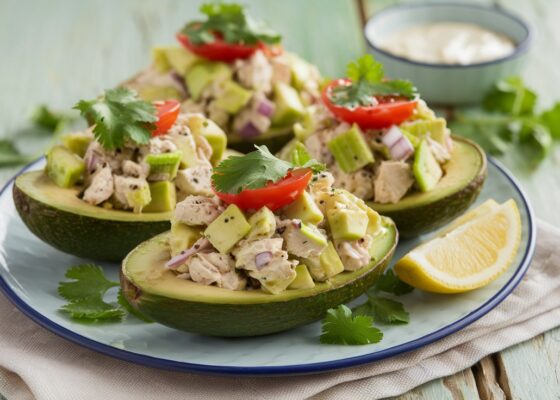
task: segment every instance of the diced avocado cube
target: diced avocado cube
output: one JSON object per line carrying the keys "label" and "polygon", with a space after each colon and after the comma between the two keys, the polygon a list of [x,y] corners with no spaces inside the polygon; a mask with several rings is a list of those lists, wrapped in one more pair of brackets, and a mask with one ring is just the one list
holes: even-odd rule
{"label": "diced avocado cube", "polygon": [[187,72],[196,62],[200,61],[200,58],[194,54],[181,47],[173,46],[166,46],[164,47],[157,47],[152,50],[152,56],[155,68],[161,73],[165,73],[172,69],[182,76],[184,76]]}
{"label": "diced avocado cube", "polygon": [[317,106],[313,105],[306,108],[304,113],[303,118],[300,122],[295,123],[293,128],[295,137],[301,142],[305,141],[308,137],[314,133],[316,129],[316,121],[315,117],[316,107]]}
{"label": "diced avocado cube", "polygon": [[287,56],[290,67],[292,74],[292,85],[298,89],[302,89],[305,84],[309,79],[311,75],[311,65],[304,60],[293,54]]}
{"label": "diced avocado cube", "polygon": [[228,64],[220,62],[207,62],[200,62],[191,67],[189,71],[185,74],[185,79],[188,90],[193,100],[197,101],[204,90],[207,86],[215,82],[219,82],[232,79],[232,70]]}
{"label": "diced avocado cube", "polygon": [[73,153],[80,157],[84,157],[88,147],[93,140],[93,138],[91,135],[83,133],[75,133],[63,136],[61,140],[64,146]]}
{"label": "diced avocado cube", "polygon": [[366,165],[374,162],[374,157],[370,147],[366,142],[360,129],[355,123],[350,130],[339,135],[327,143],[327,146],[335,158],[338,165],[344,172],[349,173],[353,172],[365,166]]}
{"label": "diced avocado cube", "polygon": [[327,246],[318,258],[307,258],[303,260],[307,266],[311,275],[315,281],[324,281],[344,271],[344,266],[333,244],[330,240]]}
{"label": "diced avocado cube", "polygon": [[222,92],[216,100],[216,106],[231,114],[235,114],[244,107],[248,103],[252,96],[252,91],[248,90],[231,80],[226,80],[221,86]]}
{"label": "diced avocado cube", "polygon": [[300,230],[302,234],[313,244],[321,246],[327,246],[327,238],[320,232],[318,228],[313,225],[309,225],[302,223]]}
{"label": "diced avocado cube", "polygon": [[295,270],[292,275],[288,278],[280,280],[272,280],[270,281],[260,280],[261,285],[262,289],[272,294],[278,294],[286,290],[290,285],[297,277]]}
{"label": "diced avocado cube", "polygon": [[176,192],[175,183],[168,181],[157,181],[149,184],[151,198],[151,202],[144,208],[143,212],[169,212],[174,210],[176,203]]}
{"label": "diced avocado cube", "polygon": [[299,264],[295,267],[296,277],[291,283],[288,287],[288,289],[309,289],[315,287],[315,284],[311,275],[306,265],[304,264]]}
{"label": "diced avocado cube", "polygon": [[204,234],[216,249],[221,253],[226,254],[235,246],[235,244],[251,231],[251,225],[249,224],[241,210],[236,205],[230,204],[223,213],[208,226],[204,232]]}
{"label": "diced avocado cube", "polygon": [[329,209],[327,212],[327,218],[332,235],[335,241],[342,240],[357,240],[363,238],[366,233],[369,221],[367,213],[361,211],[349,209]]}
{"label": "diced avocado cube", "polygon": [[202,235],[201,230],[173,220],[171,227],[171,234],[169,239],[169,243],[171,250],[171,255],[173,256],[177,255],[186,249],[191,247]]}
{"label": "diced avocado cube", "polygon": [[286,217],[292,219],[300,219],[303,223],[316,225],[323,221],[324,216],[311,195],[307,192],[302,192],[304,193],[292,203],[284,208],[283,212]]}
{"label": "diced avocado cube", "polygon": [[139,88],[138,93],[139,97],[146,101],[153,101],[173,99],[180,100],[182,99],[182,95],[177,88],[170,86],[147,85]]}
{"label": "diced avocado cube", "polygon": [[190,137],[175,135],[170,138],[177,148],[179,152],[181,152],[180,168],[183,169],[193,167],[197,165],[198,161],[196,153],[196,145],[193,139]]}
{"label": "diced avocado cube", "polygon": [[274,100],[276,107],[275,111],[272,117],[272,124],[276,126],[283,125],[289,125],[293,124],[299,120],[304,116],[305,110],[298,93],[296,89],[284,83],[276,83],[273,88],[274,96]]}
{"label": "diced avocado cube", "polygon": [[150,166],[150,179],[159,180],[173,180],[176,176],[182,157],[182,152],[170,152],[172,153],[151,154],[147,155],[145,159],[146,163]]}
{"label": "diced avocado cube", "polygon": [[150,189],[148,183],[143,185],[139,185],[137,189],[127,192],[126,195],[127,202],[133,209],[133,213],[140,213],[151,201],[151,196]]}
{"label": "diced avocado cube", "polygon": [[417,136],[407,131],[405,128],[401,127],[401,129],[400,129],[403,134],[410,142],[415,149],[417,148],[420,143],[420,138]]}
{"label": "diced avocado cube", "polygon": [[431,120],[419,120],[412,122],[402,124],[401,127],[404,130],[410,133],[419,139],[421,139],[428,135],[434,140],[443,145],[447,147],[446,141],[449,134],[446,124],[446,120],[442,118],[438,118]]}
{"label": "diced avocado cube", "polygon": [[248,221],[251,226],[251,230],[247,236],[248,239],[255,239],[266,238],[271,237],[274,233],[276,229],[276,222],[275,217],[272,211],[266,207],[262,207],[249,218]]}
{"label": "diced avocado cube", "polygon": [[437,185],[443,174],[441,167],[434,156],[426,139],[423,139],[415,153],[415,157],[413,165],[413,174],[416,180],[417,184],[421,191],[426,192],[431,190]]}
{"label": "diced avocado cube", "polygon": [[210,160],[213,165],[215,165],[220,161],[227,146],[227,137],[224,131],[213,121],[201,115],[193,115],[189,118],[187,123],[193,134],[203,136],[208,142],[212,148],[212,155]]}
{"label": "diced avocado cube", "polygon": [[46,171],[51,180],[59,187],[68,188],[73,186],[81,179],[85,169],[85,164],[82,159],[65,147],[58,145],[50,149],[50,150],[47,154],[47,160]]}

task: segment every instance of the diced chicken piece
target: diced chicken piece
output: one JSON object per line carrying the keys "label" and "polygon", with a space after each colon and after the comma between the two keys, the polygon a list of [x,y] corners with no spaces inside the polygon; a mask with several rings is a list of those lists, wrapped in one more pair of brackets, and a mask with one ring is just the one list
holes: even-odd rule
{"label": "diced chicken piece", "polygon": [[294,277],[295,273],[294,268],[299,262],[295,260],[288,260],[288,252],[282,251],[276,254],[265,264],[259,269],[248,272],[250,276],[260,281],[281,281]]}
{"label": "diced chicken piece", "polygon": [[237,69],[237,75],[240,83],[247,88],[268,93],[271,91],[272,87],[271,83],[273,72],[272,67],[267,58],[262,51],[257,51],[247,60],[239,60],[236,65]]}
{"label": "diced chicken piece", "polygon": [[100,143],[96,141],[92,141],[88,147],[84,156],[84,161],[87,167],[87,169],[90,173],[94,173],[97,168],[101,167],[106,163],[110,166],[113,173],[117,173],[121,172],[121,164],[126,160],[131,159],[134,151],[133,149],[125,146],[124,148],[110,151],[104,149]]}
{"label": "diced chicken piece", "polygon": [[330,151],[327,146],[327,142],[322,132],[319,133],[315,134],[308,137],[305,141],[305,146],[312,158],[313,158],[328,165],[334,165],[334,157]]}
{"label": "diced chicken piece", "polygon": [[379,166],[374,183],[374,198],[375,202],[384,203],[396,203],[405,195],[414,183],[410,165],[402,161],[383,161]]}
{"label": "diced chicken piece", "polygon": [[150,168],[148,164],[144,163],[136,163],[130,160],[125,160],[122,164],[122,170],[124,175],[129,177],[140,178],[146,178],[149,174]]}
{"label": "diced chicken piece", "polygon": [[220,126],[226,126],[229,119],[229,114],[223,109],[218,106],[216,101],[211,101],[208,106],[207,111],[209,119],[210,119]]}
{"label": "diced chicken piece", "polygon": [[339,255],[346,271],[354,271],[366,265],[370,262],[371,258],[369,254],[369,248],[371,244],[371,237],[367,234],[364,238],[354,241],[344,241],[339,243],[336,247],[337,252]]}
{"label": "diced chicken piece", "polygon": [[212,167],[209,165],[201,165],[189,168],[178,171],[175,181],[176,186],[184,193],[188,195],[208,195],[212,194],[211,183]]}
{"label": "diced chicken piece", "polygon": [[268,239],[264,239],[253,241],[241,240],[236,246],[233,251],[236,259],[236,268],[248,270],[257,270],[256,261],[255,259],[258,254],[265,253],[271,253],[272,258],[273,257],[282,253],[286,253],[282,250],[283,238],[270,238]]}
{"label": "diced chicken piece", "polygon": [[330,169],[335,178],[334,186],[344,189],[350,192],[361,199],[368,200],[372,199],[374,195],[374,181],[373,172],[367,169],[363,169],[350,173],[343,172],[337,165],[333,165]]}
{"label": "diced chicken piece", "polygon": [[218,199],[204,196],[187,196],[184,200],[177,204],[174,213],[174,220],[193,226],[208,225],[218,217],[222,213],[223,208],[220,204]]}
{"label": "diced chicken piece", "polygon": [[167,136],[191,136],[192,133],[188,125],[189,114],[184,113],[180,113],[171,128],[167,131]]}
{"label": "diced chicken piece", "polygon": [[234,270],[222,274],[221,280],[218,284],[218,286],[229,290],[244,290],[247,284],[247,279],[242,275],[238,272]]}
{"label": "diced chicken piece", "polygon": [[154,137],[149,140],[149,154],[157,154],[168,153],[173,152],[177,150],[177,146],[173,142],[173,141],[167,138],[158,137]]}
{"label": "diced chicken piece", "polygon": [[231,271],[235,266],[233,259],[229,255],[216,252],[209,253],[197,253],[199,257],[206,262],[211,264],[219,270],[221,274]]}
{"label": "diced chicken piece", "polygon": [[[311,239],[301,231],[302,224],[300,220],[292,220],[290,224],[287,225],[282,235],[286,245],[286,249],[289,253],[298,257],[303,257],[305,258],[319,256],[326,246]],[[317,234],[321,234],[319,231]]]}
{"label": "diced chicken piece", "polygon": [[331,191],[335,180],[334,176],[329,172],[324,171],[313,177],[310,183],[309,188],[311,194],[315,196],[320,193],[327,193]]}
{"label": "diced chicken piece", "polygon": [[438,163],[443,164],[451,159],[451,157],[450,153],[446,147],[442,145],[438,142],[428,137],[428,141],[430,149],[432,153],[438,162]]}
{"label": "diced chicken piece", "polygon": [[213,150],[207,139],[201,135],[195,135],[194,138],[197,148],[196,146],[197,157],[200,162],[204,162],[210,165],[209,161],[213,153]]}
{"label": "diced chicken piece", "polygon": [[257,112],[258,111],[248,108],[241,111],[238,115],[234,117],[233,124],[233,128],[235,132],[243,132],[247,124],[252,124],[257,131],[263,133],[267,131],[271,125],[271,119],[264,115]]}
{"label": "diced chicken piece", "polygon": [[271,59],[272,73],[272,83],[284,83],[289,84],[291,80],[292,72],[291,74],[291,69],[288,63],[284,60],[279,57]]}
{"label": "diced chicken piece", "polygon": [[119,175],[115,175],[113,179],[114,179],[114,197],[118,205],[125,209],[134,209],[134,212],[141,212],[141,206],[133,202],[134,196],[129,195],[133,192],[148,186],[148,183],[145,179],[139,178],[128,177]]}
{"label": "diced chicken piece", "polygon": [[205,107],[203,103],[198,103],[192,100],[192,99],[188,99],[181,103],[181,112],[186,113],[199,113],[204,114],[205,110]]}
{"label": "diced chicken piece", "polygon": [[196,254],[189,259],[188,268],[188,272],[191,279],[195,282],[205,285],[210,285],[216,283],[220,281],[222,275],[217,267],[211,263],[206,259],[202,257],[204,254]]}
{"label": "diced chicken piece", "polygon": [[106,166],[98,169],[90,178],[90,183],[83,195],[83,200],[88,203],[93,205],[97,205],[109,199],[112,195],[114,191],[114,183],[111,169],[106,163]]}

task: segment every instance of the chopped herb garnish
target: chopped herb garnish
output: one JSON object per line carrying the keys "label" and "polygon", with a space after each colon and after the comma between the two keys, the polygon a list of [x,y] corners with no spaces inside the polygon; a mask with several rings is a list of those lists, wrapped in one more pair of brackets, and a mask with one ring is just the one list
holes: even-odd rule
{"label": "chopped herb garnish", "polygon": [[205,3],[200,8],[200,12],[208,17],[205,21],[194,21],[189,23],[183,28],[181,32],[188,37],[191,42],[196,45],[206,44],[214,42],[217,34],[227,43],[252,45],[261,42],[268,44],[278,44],[281,40],[281,36],[269,28],[261,21],[255,20],[248,15],[244,6],[236,3]]}
{"label": "chopped herb garnish", "polygon": [[322,333],[320,339],[321,343],[330,344],[362,345],[380,342],[383,337],[383,333],[377,328],[373,326],[373,317],[361,315],[355,316],[352,315],[352,311],[345,305],[339,305],[338,307],[327,311],[327,315],[322,323]]}

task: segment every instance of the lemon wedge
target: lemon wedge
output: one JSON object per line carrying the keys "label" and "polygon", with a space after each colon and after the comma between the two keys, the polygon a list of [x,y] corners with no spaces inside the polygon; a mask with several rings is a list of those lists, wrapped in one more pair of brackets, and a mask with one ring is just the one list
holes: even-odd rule
{"label": "lemon wedge", "polygon": [[500,205],[493,201],[485,203],[452,223],[452,229],[414,249],[397,262],[394,268],[395,272],[401,280],[415,287],[426,291],[440,293],[459,293],[482,287],[494,280],[509,267],[518,251],[521,238],[521,218],[515,201],[511,199]]}

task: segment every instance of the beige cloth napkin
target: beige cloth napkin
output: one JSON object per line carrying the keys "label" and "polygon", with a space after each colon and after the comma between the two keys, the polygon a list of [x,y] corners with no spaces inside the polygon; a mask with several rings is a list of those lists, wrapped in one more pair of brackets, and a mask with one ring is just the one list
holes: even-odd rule
{"label": "beige cloth napkin", "polygon": [[64,340],[36,325],[16,309],[4,296],[0,296],[0,392],[9,400],[37,399],[42,400],[137,399],[299,399],[313,397],[324,399],[374,399],[398,395],[435,378],[446,376],[467,368],[485,356],[535,336],[560,324],[560,230],[541,222],[538,226],[538,238],[535,258],[524,280],[506,300],[484,317],[461,331],[419,350],[382,361],[354,368],[316,375],[276,378],[254,378],[216,377],[166,371],[134,365],[96,353]]}

